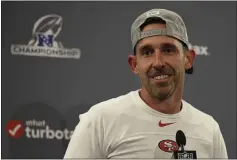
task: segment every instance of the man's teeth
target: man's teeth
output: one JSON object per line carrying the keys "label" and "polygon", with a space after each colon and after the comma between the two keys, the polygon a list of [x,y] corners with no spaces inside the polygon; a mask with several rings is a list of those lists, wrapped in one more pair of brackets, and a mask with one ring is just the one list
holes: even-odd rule
{"label": "man's teeth", "polygon": [[168,75],[162,75],[154,77],[154,79],[161,80],[159,79],[164,79],[168,77]]}

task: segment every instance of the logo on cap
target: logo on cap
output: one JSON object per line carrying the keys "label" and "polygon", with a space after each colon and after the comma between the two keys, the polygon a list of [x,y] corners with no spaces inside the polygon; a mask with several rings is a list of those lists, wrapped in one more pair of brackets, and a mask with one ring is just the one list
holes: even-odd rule
{"label": "logo on cap", "polygon": [[161,13],[158,11],[152,11],[150,13],[149,11],[146,15],[147,17],[154,16],[152,15],[156,16]]}

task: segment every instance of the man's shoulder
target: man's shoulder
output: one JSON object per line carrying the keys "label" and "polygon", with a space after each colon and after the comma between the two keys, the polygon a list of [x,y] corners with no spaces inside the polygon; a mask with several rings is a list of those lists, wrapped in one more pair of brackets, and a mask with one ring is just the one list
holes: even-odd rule
{"label": "man's shoulder", "polygon": [[213,116],[203,111],[202,111],[195,106],[190,104],[191,103],[185,102],[188,107],[187,106],[188,110],[187,115],[192,121],[192,122],[206,125],[212,127],[213,125],[217,125],[218,124],[216,120],[215,120]]}
{"label": "man's shoulder", "polygon": [[127,93],[110,99],[100,102],[94,105],[90,108],[88,112],[99,114],[119,114],[120,112],[127,111],[125,110],[129,108],[134,104],[133,95],[134,95],[136,91],[131,91]]}

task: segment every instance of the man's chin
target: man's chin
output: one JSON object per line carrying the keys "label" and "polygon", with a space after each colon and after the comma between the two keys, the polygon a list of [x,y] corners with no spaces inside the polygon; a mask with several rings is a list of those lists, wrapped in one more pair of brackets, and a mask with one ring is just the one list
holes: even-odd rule
{"label": "man's chin", "polygon": [[164,100],[170,97],[171,93],[169,92],[161,92],[163,93],[160,92],[158,93],[153,93],[153,96],[159,100]]}
{"label": "man's chin", "polygon": [[173,89],[170,87],[169,86],[157,87],[156,88],[153,86],[154,88],[151,89],[150,92],[152,96],[158,99],[163,100],[164,100],[170,97],[173,93]]}

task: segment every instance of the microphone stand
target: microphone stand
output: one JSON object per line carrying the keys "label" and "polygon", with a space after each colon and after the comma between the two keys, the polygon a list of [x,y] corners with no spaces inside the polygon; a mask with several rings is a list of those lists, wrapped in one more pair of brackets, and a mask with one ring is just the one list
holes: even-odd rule
{"label": "microphone stand", "polygon": [[181,145],[180,147],[182,152],[184,152],[184,145]]}
{"label": "microphone stand", "polygon": [[[184,145],[180,145],[177,151],[181,150],[179,151],[184,152]],[[175,159],[174,153],[176,152],[173,152],[171,159]]]}

